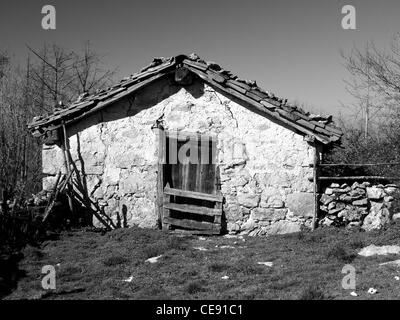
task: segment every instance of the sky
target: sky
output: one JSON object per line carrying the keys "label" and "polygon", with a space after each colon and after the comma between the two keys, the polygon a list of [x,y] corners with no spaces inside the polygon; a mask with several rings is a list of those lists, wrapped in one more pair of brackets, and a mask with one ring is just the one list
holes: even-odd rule
{"label": "sky", "polygon": [[[379,49],[387,47],[394,33],[400,32],[400,0],[373,1],[369,0],[267,0],[261,1],[251,0],[153,1],[115,0],[111,1],[79,0],[29,0],[0,0],[0,51],[5,50],[13,55],[17,62],[23,63],[28,55],[27,45],[38,50],[46,43],[55,43],[65,48],[80,51],[88,39],[97,52],[105,55],[106,66],[110,68],[118,67],[119,71],[116,80],[139,70],[151,62],[153,57],[167,57],[195,52],[203,59],[213,61],[242,78],[256,80],[259,86],[281,97],[303,104],[312,111],[335,115],[350,112],[353,99],[346,91],[344,80],[349,80],[349,75],[344,67],[340,50],[349,53],[353,47],[365,48],[367,41],[373,41]],[[353,5],[356,10],[356,30],[344,30],[340,22],[344,16],[341,12],[343,5]],[[44,5],[53,5],[56,10],[56,30],[42,30],[41,22],[44,15],[41,11]]]}

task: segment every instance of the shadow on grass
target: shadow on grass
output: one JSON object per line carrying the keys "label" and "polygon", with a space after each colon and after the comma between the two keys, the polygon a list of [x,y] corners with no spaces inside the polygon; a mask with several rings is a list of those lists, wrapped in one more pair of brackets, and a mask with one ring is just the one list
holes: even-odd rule
{"label": "shadow on grass", "polygon": [[353,252],[348,252],[344,247],[342,244],[336,244],[328,250],[327,254],[327,258],[330,259],[335,259],[340,262],[346,263],[350,263],[351,262],[355,259],[357,255]]}
{"label": "shadow on grass", "polygon": [[22,253],[14,253],[10,254],[4,253],[0,255],[0,299],[10,294],[17,286],[19,279],[25,276],[25,272],[19,269],[18,265],[20,260],[24,257]]}
{"label": "shadow on grass", "polygon": [[299,297],[299,300],[323,300],[328,298],[319,286],[312,284],[313,285],[308,285],[301,293]]}

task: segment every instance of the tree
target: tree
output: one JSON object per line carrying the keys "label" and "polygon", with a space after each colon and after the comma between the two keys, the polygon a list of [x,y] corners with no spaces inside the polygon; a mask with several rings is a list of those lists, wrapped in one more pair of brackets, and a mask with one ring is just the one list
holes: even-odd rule
{"label": "tree", "polygon": [[[350,120],[342,118],[339,121],[344,133],[343,140],[343,148],[335,148],[326,158],[326,162],[341,163],[400,163],[400,32],[393,37],[388,50],[384,48],[377,48],[373,41],[367,44],[364,50],[355,48],[347,55],[342,52],[345,66],[351,76],[351,81],[347,82],[347,90],[356,98],[355,109],[355,119]],[[356,175],[361,174],[372,175],[399,176],[399,166],[384,165],[382,166],[371,166],[360,169],[348,168],[332,169],[336,175]],[[361,125],[356,121],[361,119]]]}
{"label": "tree", "polygon": [[83,93],[92,93],[97,89],[109,84],[116,72],[116,69],[110,70],[103,68],[102,56],[93,51],[89,42],[87,42],[82,53],[77,53],[73,51],[68,51],[59,46],[55,45],[49,46],[45,45],[42,50],[38,52],[28,46],[28,48],[39,61],[32,69],[33,76],[32,80],[38,94],[35,100],[45,112],[51,112],[60,101],[66,106]]}
{"label": "tree", "polygon": [[71,84],[71,88],[73,92],[84,93],[91,93],[97,89],[104,87],[110,83],[110,81],[114,76],[117,70],[118,69],[108,70],[103,67],[102,57],[98,54],[94,52],[89,41],[86,43],[82,54],[74,53],[74,56],[72,64],[72,76],[74,80]]}
{"label": "tree", "polygon": [[41,190],[41,140],[32,137],[26,128],[26,124],[31,121],[34,116],[46,112],[52,112],[58,101],[62,101],[66,104],[76,99],[80,93],[93,91],[109,82],[116,71],[103,69],[101,57],[90,48],[88,43],[82,55],[64,49],[56,45],[46,46],[39,52],[30,48],[31,55],[26,59],[26,66],[22,67],[14,64],[8,56],[0,53],[0,189],[7,188],[10,193],[17,197],[22,197]]}
{"label": "tree", "polygon": [[388,50],[378,49],[373,42],[367,44],[365,50],[354,48],[348,56],[342,52],[346,68],[352,77],[351,81],[347,82],[347,89],[356,99],[356,116],[362,115],[365,119],[364,131],[368,133],[373,131],[378,127],[387,125],[392,126],[392,122],[399,123],[400,114],[399,110],[400,100],[400,33],[396,33],[393,37]]}

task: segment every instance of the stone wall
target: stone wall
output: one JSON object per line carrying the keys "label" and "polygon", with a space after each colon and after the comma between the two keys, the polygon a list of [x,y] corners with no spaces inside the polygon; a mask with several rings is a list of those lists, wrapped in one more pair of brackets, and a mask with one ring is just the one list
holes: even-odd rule
{"label": "stone wall", "polygon": [[[179,87],[171,79],[159,81],[132,97],[127,98],[67,128],[72,155],[86,176],[89,195],[101,205],[110,216],[125,215],[129,225],[138,225],[142,227],[157,227],[156,202],[158,144],[155,133],[150,129],[156,120],[161,121],[165,129],[192,133],[196,132],[217,137],[218,162],[222,193],[225,199],[224,208],[227,230],[233,233],[245,233],[257,235],[298,231],[301,225],[309,225],[313,212],[313,187],[309,179],[313,172],[311,166],[315,150],[302,136],[249,110],[247,106],[236,103],[198,80],[188,87]],[[49,175],[43,182],[44,189],[50,188],[54,182],[54,176],[63,166],[61,148],[45,146],[43,150],[43,172]]]}
{"label": "stone wall", "polygon": [[372,185],[368,182],[359,183],[355,182],[350,186],[346,183],[341,185],[333,182],[329,187],[326,188],[320,199],[320,207],[323,217],[320,221],[321,226],[337,226],[360,227],[367,231],[380,228],[384,225],[391,221],[393,215],[398,208],[398,202],[400,198],[399,188],[395,184],[381,185]]}

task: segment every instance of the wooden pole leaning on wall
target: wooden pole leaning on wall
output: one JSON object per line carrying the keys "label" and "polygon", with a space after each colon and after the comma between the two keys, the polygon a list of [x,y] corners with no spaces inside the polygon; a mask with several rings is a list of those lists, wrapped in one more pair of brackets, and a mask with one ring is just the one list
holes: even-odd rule
{"label": "wooden pole leaning on wall", "polygon": [[[69,150],[68,136],[67,135],[65,123],[63,121],[62,125],[63,133],[63,137],[64,137],[62,146],[63,152],[63,157],[66,174],[69,175],[71,171],[70,166],[70,160],[68,155],[67,150]],[[73,188],[72,184],[68,183],[67,190],[68,188],[68,193],[67,193],[69,208],[73,216],[75,215],[72,197],[72,192],[71,188]]]}

